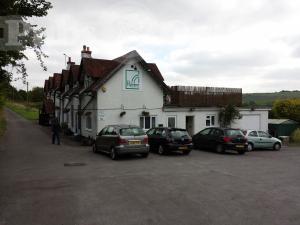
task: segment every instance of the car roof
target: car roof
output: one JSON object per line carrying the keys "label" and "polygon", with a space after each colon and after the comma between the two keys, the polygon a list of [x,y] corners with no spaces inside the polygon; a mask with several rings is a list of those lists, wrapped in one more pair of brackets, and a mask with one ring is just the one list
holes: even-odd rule
{"label": "car roof", "polygon": [[115,124],[113,125],[108,125],[105,127],[111,126],[121,128],[140,128],[140,127],[136,125],[122,124]]}
{"label": "car roof", "polygon": [[186,129],[180,128],[164,127],[156,127],[151,129],[164,129],[173,130],[177,130],[186,131]]}

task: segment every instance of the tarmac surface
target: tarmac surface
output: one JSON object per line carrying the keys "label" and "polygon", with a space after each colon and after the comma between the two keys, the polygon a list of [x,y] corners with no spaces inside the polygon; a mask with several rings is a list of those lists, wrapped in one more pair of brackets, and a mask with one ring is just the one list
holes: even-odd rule
{"label": "tarmac surface", "polygon": [[233,153],[224,154],[195,150],[188,156],[184,156],[177,154],[162,156],[151,153],[147,159],[136,157],[124,157],[117,161],[112,161],[107,155],[93,153],[91,147],[82,146],[65,138],[60,146],[51,144],[51,135],[48,127],[43,127],[23,119],[11,111],[6,110],[7,123],[7,131],[0,141],[0,225],[153,225],[265,225],[300,225],[300,147],[285,147],[280,151],[255,151],[240,155]]}

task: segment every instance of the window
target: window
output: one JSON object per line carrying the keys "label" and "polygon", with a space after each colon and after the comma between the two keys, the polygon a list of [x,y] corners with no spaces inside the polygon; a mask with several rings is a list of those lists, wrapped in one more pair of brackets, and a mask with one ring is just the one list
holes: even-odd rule
{"label": "window", "polygon": [[209,115],[207,116],[206,117],[206,125],[207,127],[211,126],[215,126],[215,115]]}
{"label": "window", "polygon": [[87,130],[91,130],[92,128],[92,122],[91,113],[89,112],[87,113],[86,114],[86,128]]}
{"label": "window", "polygon": [[120,135],[125,136],[140,136],[145,135],[145,133],[141,128],[135,127],[133,128],[122,128],[120,131]]}
{"label": "window", "polygon": [[176,116],[169,116],[168,119],[168,124],[167,122],[168,127],[173,128],[177,127],[176,126]]}
{"label": "window", "polygon": [[109,128],[106,127],[104,128],[99,132],[98,136],[104,135],[105,134],[107,129]]}
{"label": "window", "polygon": [[211,129],[206,129],[202,131],[199,133],[202,135],[208,135],[210,133]]}
{"label": "window", "polygon": [[156,117],[154,116],[143,116],[141,117],[140,118],[140,127],[144,129],[148,129],[152,128],[156,126]]}
{"label": "window", "polygon": [[248,136],[254,137],[258,137],[258,135],[256,131],[251,131],[253,132],[250,132]]}
{"label": "window", "polygon": [[213,129],[211,133],[212,135],[217,136],[222,136],[223,134],[223,132],[221,130],[217,129]]}
{"label": "window", "polygon": [[107,127],[109,128],[107,129],[105,134],[108,135],[115,135],[116,133],[115,129],[113,128],[115,127],[109,126],[111,127]]}
{"label": "window", "polygon": [[269,133],[268,135],[267,133],[262,131],[258,131],[259,136],[262,137],[268,138],[269,137]]}
{"label": "window", "polygon": [[155,131],[154,127],[153,129],[151,129],[147,131],[147,135],[153,135]]}

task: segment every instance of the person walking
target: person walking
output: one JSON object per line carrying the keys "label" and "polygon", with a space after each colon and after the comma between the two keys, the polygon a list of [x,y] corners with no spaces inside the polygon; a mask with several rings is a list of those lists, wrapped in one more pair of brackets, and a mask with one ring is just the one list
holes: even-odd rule
{"label": "person walking", "polygon": [[51,122],[52,136],[52,144],[55,144],[55,140],[57,140],[57,144],[60,145],[60,135],[59,137],[60,129],[60,125],[57,117],[56,117],[54,118],[53,118]]}

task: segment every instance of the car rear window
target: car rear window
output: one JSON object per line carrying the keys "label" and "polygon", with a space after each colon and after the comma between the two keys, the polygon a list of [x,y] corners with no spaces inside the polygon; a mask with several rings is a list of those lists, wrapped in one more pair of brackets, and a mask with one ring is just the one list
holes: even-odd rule
{"label": "car rear window", "polygon": [[225,135],[228,136],[244,136],[242,131],[241,130],[229,129],[227,130],[225,130]]}
{"label": "car rear window", "polygon": [[120,129],[120,135],[123,136],[138,136],[145,135],[145,131],[144,133],[143,129],[136,127],[138,128],[124,128]]}
{"label": "car rear window", "polygon": [[185,136],[189,137],[189,135],[187,131],[183,130],[172,130],[170,131],[171,137],[172,137],[176,139],[176,138],[187,137]]}

